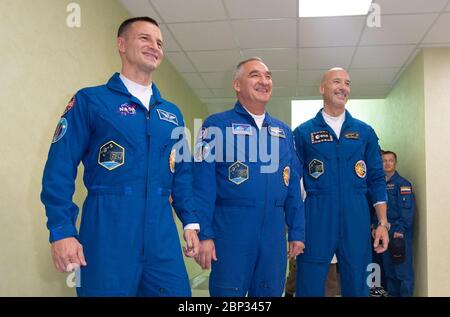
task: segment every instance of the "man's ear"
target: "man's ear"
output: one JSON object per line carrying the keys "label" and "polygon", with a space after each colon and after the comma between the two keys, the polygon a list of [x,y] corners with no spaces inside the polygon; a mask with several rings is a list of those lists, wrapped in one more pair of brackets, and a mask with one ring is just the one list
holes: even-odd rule
{"label": "man's ear", "polygon": [[117,37],[117,42],[116,40],[118,50],[120,51],[118,52],[124,53],[125,51],[125,38],[123,37]]}
{"label": "man's ear", "polygon": [[240,84],[238,80],[239,79],[235,79],[234,81],[233,79],[233,87],[236,92],[240,92]]}
{"label": "man's ear", "polygon": [[321,84],[319,88],[319,91],[322,96],[324,93],[324,88],[322,84]]}

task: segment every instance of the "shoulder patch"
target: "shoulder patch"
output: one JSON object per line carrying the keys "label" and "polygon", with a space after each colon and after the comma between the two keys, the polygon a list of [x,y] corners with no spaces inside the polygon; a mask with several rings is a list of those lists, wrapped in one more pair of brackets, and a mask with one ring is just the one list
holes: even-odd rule
{"label": "shoulder patch", "polygon": [[70,100],[65,109],[62,115],[60,116],[63,116],[69,111],[73,108],[76,102],[75,94]]}
{"label": "shoulder patch", "polygon": [[58,123],[56,128],[52,139],[52,143],[56,143],[57,142],[64,136],[66,132],[68,127],[68,123],[66,119],[67,118],[61,118]]}
{"label": "shoulder patch", "polygon": [[288,166],[286,166],[283,171],[283,173],[282,173],[285,186],[289,186],[290,174],[290,167]]}
{"label": "shoulder patch", "polygon": [[360,160],[355,164],[354,169],[356,174],[359,178],[363,178],[366,176],[367,172],[367,168],[366,163],[362,160]]}
{"label": "shoulder patch", "polygon": [[401,186],[400,189],[400,194],[403,195],[407,195],[412,193],[412,187],[410,186]]}

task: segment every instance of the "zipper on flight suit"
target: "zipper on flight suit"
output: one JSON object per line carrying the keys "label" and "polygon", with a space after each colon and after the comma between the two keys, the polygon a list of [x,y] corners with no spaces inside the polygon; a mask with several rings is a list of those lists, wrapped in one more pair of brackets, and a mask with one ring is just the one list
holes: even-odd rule
{"label": "zipper on flight suit", "polygon": [[343,201],[342,197],[343,193],[342,182],[343,179],[342,174],[342,170],[343,166],[341,166],[343,162],[342,163],[341,156],[341,138],[343,134],[345,126],[344,128],[345,121],[342,125],[340,132],[339,138],[336,139],[336,153],[338,168],[338,195],[339,217],[339,231],[338,235],[339,241],[341,238],[344,219],[344,215],[345,211],[343,209]]}
{"label": "zipper on flight suit", "polygon": [[147,220],[146,222],[147,217],[148,203],[149,188],[148,184],[149,180],[150,158],[151,152],[151,144],[150,146],[151,138],[148,129],[149,129],[150,115],[150,110],[151,106],[149,103],[149,107],[148,109],[146,108],[145,116],[146,118],[146,131],[148,144],[147,151],[148,155],[147,156],[147,172],[145,186],[145,202],[144,219],[143,223],[144,227],[144,230],[143,235],[144,233],[142,249],[142,255],[145,262],[145,260],[146,230]]}

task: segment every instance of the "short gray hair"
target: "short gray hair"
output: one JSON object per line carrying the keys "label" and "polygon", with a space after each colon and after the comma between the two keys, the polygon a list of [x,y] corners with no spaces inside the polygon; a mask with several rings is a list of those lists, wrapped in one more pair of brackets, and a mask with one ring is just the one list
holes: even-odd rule
{"label": "short gray hair", "polygon": [[237,79],[238,75],[239,77],[240,69],[241,71],[243,65],[249,62],[254,61],[258,61],[262,63],[263,63],[262,59],[258,57],[252,57],[250,58],[249,58],[240,62],[236,67],[234,74],[233,79]]}

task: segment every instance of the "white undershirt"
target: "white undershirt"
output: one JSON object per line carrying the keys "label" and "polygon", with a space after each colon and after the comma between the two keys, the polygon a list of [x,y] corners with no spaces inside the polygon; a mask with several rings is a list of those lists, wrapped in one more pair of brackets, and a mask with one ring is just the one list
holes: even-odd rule
{"label": "white undershirt", "polygon": [[130,94],[137,98],[139,100],[140,100],[143,105],[149,110],[149,105],[152,94],[153,94],[152,89],[152,82],[150,85],[146,86],[141,85],[127,78],[122,74],[120,74],[120,78],[124,84]]}
{"label": "white undershirt", "polygon": [[251,115],[259,129],[259,131],[262,127],[265,117],[266,113],[265,112],[261,115],[256,115],[252,113],[246,108],[243,106],[246,111]]}
{"label": "white undershirt", "polygon": [[338,139],[339,139],[340,134],[342,126],[345,120],[345,111],[340,115],[335,117],[328,114],[324,111],[322,109],[322,115],[325,121],[332,129],[335,133]]}

